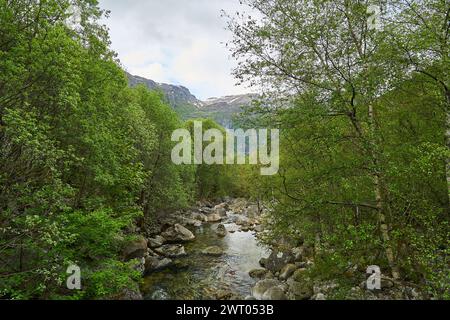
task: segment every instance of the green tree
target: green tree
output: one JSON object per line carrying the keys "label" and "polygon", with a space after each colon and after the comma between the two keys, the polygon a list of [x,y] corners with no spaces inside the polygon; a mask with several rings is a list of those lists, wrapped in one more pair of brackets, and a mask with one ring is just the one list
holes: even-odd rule
{"label": "green tree", "polygon": [[[437,48],[444,53],[449,47],[446,38],[448,5],[441,1],[425,1],[429,5],[398,6],[404,1],[389,2],[378,31],[368,29],[368,1],[326,1],[248,0],[247,4],[258,12],[258,19],[239,14],[235,17],[229,17],[229,28],[235,37],[229,45],[235,58],[241,61],[234,73],[238,79],[264,89],[266,94],[255,111],[265,122],[268,117],[282,128],[282,154],[280,173],[273,181],[275,192],[275,209],[269,221],[273,239],[285,234],[299,238],[299,232],[315,245],[317,258],[323,258],[342,271],[353,265],[376,263],[390,269],[394,278],[408,278],[413,274],[428,281],[439,273],[428,268],[428,273],[417,270],[426,265],[421,257],[412,262],[407,252],[413,252],[416,257],[433,252],[433,261],[445,261],[445,250],[438,249],[437,242],[445,248],[448,229],[447,200],[441,196],[445,173],[442,169],[448,149],[445,144],[445,112],[439,99],[441,88],[431,86],[424,81],[426,74],[418,76],[406,71],[411,66],[397,50],[398,44],[392,39],[400,39],[416,50],[414,56],[423,58],[422,71],[429,68],[442,77],[448,74],[446,60],[442,54],[433,55],[429,53]],[[403,172],[410,172],[408,166],[418,155],[422,153],[421,159],[435,180],[432,184],[421,172],[412,181],[429,181],[435,191],[428,193],[422,184],[421,195],[415,193],[414,204],[406,202],[411,191],[411,184],[399,184]],[[436,33],[428,36],[432,43],[423,40],[417,47],[412,39],[418,42],[417,29]],[[427,241],[429,224],[433,220],[440,221],[442,227],[430,228],[435,235],[432,241]],[[421,218],[413,222],[405,219],[405,212],[420,212]],[[399,25],[416,24],[418,19],[422,20],[412,32],[404,33]],[[407,123],[412,130],[388,132],[399,124]],[[421,243],[420,247],[406,244],[413,237]],[[433,268],[445,272],[446,267],[438,262]],[[421,105],[430,107],[421,113],[415,108]],[[409,138],[421,141],[415,147]],[[405,97],[404,92],[410,93],[415,100]],[[404,20],[387,19],[393,16],[400,17]],[[420,19],[421,13],[432,19]],[[437,294],[446,292],[441,288]],[[424,30],[431,25],[433,30]]]}

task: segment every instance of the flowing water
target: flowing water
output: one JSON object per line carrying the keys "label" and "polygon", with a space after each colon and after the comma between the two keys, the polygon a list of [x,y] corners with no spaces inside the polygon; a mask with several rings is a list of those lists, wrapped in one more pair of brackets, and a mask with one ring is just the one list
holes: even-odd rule
{"label": "flowing water", "polygon": [[[250,295],[251,288],[256,281],[247,274],[250,270],[258,268],[260,259],[269,255],[267,250],[259,245],[254,233],[237,231],[229,234],[223,238],[217,236],[215,230],[218,224],[205,224],[193,231],[196,236],[195,240],[185,245],[187,256],[176,259],[174,265],[170,268],[153,273],[145,277],[142,289],[145,299],[164,300],[171,300],[214,299],[226,293],[243,298]],[[219,246],[223,251],[223,255],[216,257],[201,254],[202,250],[211,246]],[[235,224],[230,221],[224,224],[228,230],[239,230]]]}

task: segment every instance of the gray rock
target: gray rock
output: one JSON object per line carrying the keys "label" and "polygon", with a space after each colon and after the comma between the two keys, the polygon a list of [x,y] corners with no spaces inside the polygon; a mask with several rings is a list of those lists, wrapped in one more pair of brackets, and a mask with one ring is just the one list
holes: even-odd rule
{"label": "gray rock", "polygon": [[201,221],[196,219],[186,218],[184,218],[186,217],[182,218],[182,223],[185,225],[189,226],[198,227],[202,226],[202,222]]}
{"label": "gray rock", "polygon": [[293,249],[292,248],[292,253],[294,257],[294,261],[296,262],[300,262],[303,261],[304,253],[304,247],[297,247]]}
{"label": "gray rock", "polygon": [[242,226],[247,226],[251,225],[250,220],[250,219],[244,216],[237,216],[235,222],[237,225]]}
{"label": "gray rock", "polygon": [[215,208],[215,209],[214,213],[217,214],[222,217],[226,217],[227,216],[227,212],[225,208]]}
{"label": "gray rock", "polygon": [[213,213],[207,216],[207,222],[218,222],[222,220],[222,218],[219,214],[215,213]]}
{"label": "gray rock", "polygon": [[207,216],[205,214],[197,212],[193,212],[195,213],[192,213],[191,217],[193,220],[197,220],[201,222],[207,222]]}
{"label": "gray rock", "polygon": [[165,231],[163,232],[162,236],[169,242],[184,242],[193,240],[195,237],[193,233],[191,231],[179,224],[175,224],[174,226],[169,228]]}
{"label": "gray rock", "polygon": [[262,300],[286,300],[288,299],[284,292],[282,288],[278,286],[277,286],[269,288],[264,294],[263,293]]}
{"label": "gray rock", "polygon": [[287,280],[297,269],[295,265],[293,264],[288,264],[282,268],[280,272],[279,278],[283,280]]}
{"label": "gray rock", "polygon": [[199,209],[200,212],[205,214],[209,214],[213,212],[213,209],[212,209],[208,207],[203,207]]}
{"label": "gray rock", "polygon": [[279,286],[281,285],[280,281],[272,279],[266,279],[258,281],[252,289],[252,296],[253,296],[258,300],[263,300],[263,297],[266,291],[273,287]]}
{"label": "gray rock", "polygon": [[148,241],[148,246],[151,248],[157,248],[163,245],[165,242],[166,241],[162,236],[158,235],[157,236],[153,238],[149,238]]}
{"label": "gray rock", "polygon": [[220,209],[224,208],[222,209],[226,209],[228,208],[228,204],[225,202],[219,204],[215,206],[214,207],[213,209],[215,210]]}
{"label": "gray rock", "polygon": [[148,248],[147,251],[147,253],[145,257],[147,257],[147,255],[150,256],[159,256],[157,253],[152,250],[153,249]]}
{"label": "gray rock", "polygon": [[252,278],[257,279],[261,279],[265,278],[267,274],[269,271],[266,269],[254,269],[250,271],[249,272],[249,276]]}
{"label": "gray rock", "polygon": [[144,237],[140,236],[139,235],[138,239],[132,241],[127,244],[123,250],[123,255],[126,261],[128,261],[136,258],[140,259],[140,258],[144,257],[147,252],[147,241]]}
{"label": "gray rock", "polygon": [[225,226],[223,224],[219,224],[216,230],[216,234],[220,237],[225,237],[228,233]]}
{"label": "gray rock", "polygon": [[265,267],[269,270],[275,273],[280,271],[285,265],[294,262],[294,258],[292,254],[292,253],[289,252],[273,251],[267,260],[266,266]]}
{"label": "gray rock", "polygon": [[177,244],[167,244],[155,249],[157,253],[166,257],[173,258],[184,256],[186,255],[185,249],[183,245]]}
{"label": "gray rock", "polygon": [[157,258],[159,257],[150,256],[145,259],[145,273],[149,273],[155,271],[166,268],[167,267],[172,264],[172,260],[167,258]]}
{"label": "gray rock", "polygon": [[247,301],[257,300],[255,297],[251,296],[247,296],[243,299]]}

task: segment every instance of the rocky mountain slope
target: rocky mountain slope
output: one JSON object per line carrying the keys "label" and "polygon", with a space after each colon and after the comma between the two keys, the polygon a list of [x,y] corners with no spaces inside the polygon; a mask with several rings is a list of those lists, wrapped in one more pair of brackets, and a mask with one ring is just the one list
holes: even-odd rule
{"label": "rocky mountain slope", "polygon": [[254,94],[232,95],[221,97],[210,98],[205,101],[201,101],[190,92],[188,88],[181,86],[156,82],[152,80],[137,76],[127,73],[130,86],[135,86],[141,84],[146,85],[149,89],[156,90],[161,90],[164,94],[167,101],[172,107],[183,119],[204,118],[212,119],[227,128],[232,128],[234,123],[233,118],[243,111],[243,107],[250,105],[253,99],[258,97]]}
{"label": "rocky mountain slope", "polygon": [[192,95],[188,88],[181,86],[174,85],[162,83],[158,83],[152,80],[144,78],[139,76],[135,76],[128,73],[127,74],[130,86],[134,87],[140,84],[146,85],[149,89],[156,90],[162,90],[167,100],[171,106],[177,106],[183,104],[190,104],[193,106],[198,107],[202,106],[202,102]]}

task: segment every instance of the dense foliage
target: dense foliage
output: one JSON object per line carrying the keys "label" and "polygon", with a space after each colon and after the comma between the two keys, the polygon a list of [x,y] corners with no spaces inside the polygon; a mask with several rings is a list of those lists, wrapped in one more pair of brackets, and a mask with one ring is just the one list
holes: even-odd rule
{"label": "dense foliage", "polygon": [[[177,116],[164,102],[160,93],[148,91],[145,87],[129,88],[126,77],[109,46],[108,31],[97,22],[106,13],[99,9],[95,0],[57,1],[18,1],[0,0],[0,298],[94,298],[117,297],[125,288],[131,290],[137,286],[140,276],[133,266],[133,261],[124,262],[121,255],[122,246],[131,238],[135,223],[143,227],[155,212],[188,206],[196,194],[194,168],[189,166],[175,166],[170,160],[172,130],[184,126]],[[84,290],[79,292],[66,290],[66,267],[77,263],[82,269]]]}
{"label": "dense foliage", "polygon": [[395,279],[418,284],[434,297],[449,298],[449,197],[448,188],[449,130],[449,20],[450,6],[448,1],[393,1],[381,2],[383,13],[379,18],[377,29],[370,29],[367,9],[372,1],[355,1],[247,0],[247,4],[258,12],[258,19],[243,15],[229,17],[229,29],[235,34],[231,46],[234,56],[241,61],[235,73],[238,78],[265,90],[267,96],[249,112],[259,115],[257,125],[281,127],[281,168],[277,177],[261,179],[255,176],[253,181],[260,181],[261,187],[250,190],[256,196],[269,200],[274,208],[267,222],[269,232],[266,239],[269,243],[287,234],[293,239],[303,238],[315,248],[316,267],[321,277],[340,278],[349,270],[356,268],[363,274],[367,265],[378,265]]}
{"label": "dense foliage", "polygon": [[[196,199],[246,195],[271,206],[262,240],[272,244],[303,240],[314,249],[314,273],[321,278],[340,278],[353,269],[364,275],[366,266],[375,264],[398,281],[417,284],[432,297],[449,298],[449,142],[450,64],[449,60],[450,4],[443,0],[387,1],[377,30],[369,28],[367,8],[371,1],[247,0],[247,4],[258,12],[258,19],[241,14],[231,18],[229,26],[235,37],[229,46],[240,63],[235,73],[239,80],[248,81],[266,93],[249,111],[250,116],[242,120],[243,127],[281,128],[281,157],[279,174],[262,178],[258,166],[176,165],[170,159],[173,146],[172,132],[179,128],[193,129],[193,120],[183,123],[158,92],[152,92],[142,86],[129,88],[125,74],[109,46],[108,31],[97,21],[108,13],[99,9],[97,0],[0,0],[0,299],[59,299],[116,298],[137,287],[141,274],[135,270],[136,260],[124,261],[123,248],[133,237],[137,228],[145,229],[155,214],[187,207]],[[66,290],[66,269],[73,263],[83,269],[83,291]],[[204,129],[224,130],[212,120],[200,119]],[[189,106],[182,106],[180,114],[193,112]]]}

